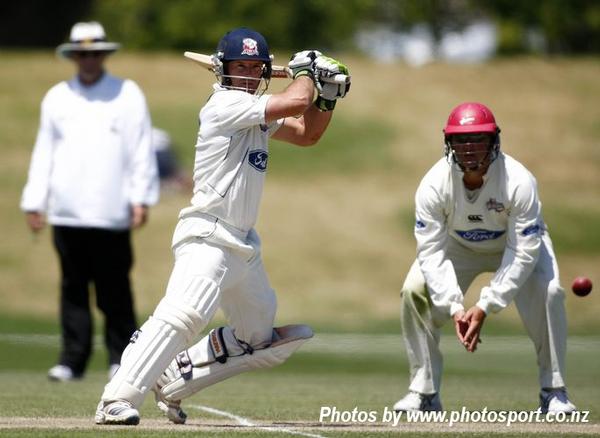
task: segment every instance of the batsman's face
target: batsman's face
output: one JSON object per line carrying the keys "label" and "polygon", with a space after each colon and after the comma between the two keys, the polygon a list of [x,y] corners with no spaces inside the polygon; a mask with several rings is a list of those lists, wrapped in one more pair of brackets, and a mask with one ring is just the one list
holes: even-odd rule
{"label": "batsman's face", "polygon": [[260,83],[264,65],[261,61],[243,61],[231,61],[229,64],[228,72],[231,82],[232,88],[244,90],[252,94],[255,93]]}
{"label": "batsman's face", "polygon": [[450,140],[452,151],[454,158],[463,171],[477,171],[487,169],[490,163],[491,157],[491,151],[493,139],[489,134],[465,134],[463,135],[453,135]]}

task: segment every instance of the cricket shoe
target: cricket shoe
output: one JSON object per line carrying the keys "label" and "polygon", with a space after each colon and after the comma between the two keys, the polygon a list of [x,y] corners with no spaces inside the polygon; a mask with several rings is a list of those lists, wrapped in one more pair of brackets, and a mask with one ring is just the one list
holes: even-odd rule
{"label": "cricket shoe", "polygon": [[575,405],[569,400],[565,387],[561,388],[543,388],[540,392],[540,409],[542,413],[557,413],[562,412],[566,414],[570,414],[576,410]]}
{"label": "cricket shoe", "polygon": [[95,424],[121,425],[138,425],[140,420],[139,412],[132,407],[131,403],[123,400],[115,400],[117,401],[105,402],[101,401],[99,402],[95,416]]}
{"label": "cricket shoe", "polygon": [[52,367],[48,372],[48,378],[52,381],[65,382],[75,380],[80,378],[80,376],[76,375],[72,369],[65,365],[59,364]]}
{"label": "cricket shoe", "polygon": [[423,394],[416,392],[410,391],[407,395],[394,404],[393,408],[395,412],[406,411],[442,411],[442,406],[438,393],[432,394]]}
{"label": "cricket shoe", "polygon": [[157,383],[153,386],[152,391],[154,392],[155,400],[157,406],[159,410],[165,414],[169,420],[175,424],[184,424],[187,418],[187,414],[181,409],[181,400],[174,401],[170,401],[165,398],[161,392],[161,386]]}

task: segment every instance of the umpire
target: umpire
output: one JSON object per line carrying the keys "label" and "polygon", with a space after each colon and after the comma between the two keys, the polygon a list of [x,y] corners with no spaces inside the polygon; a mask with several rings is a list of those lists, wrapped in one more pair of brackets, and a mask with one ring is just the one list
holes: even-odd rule
{"label": "umpire", "polygon": [[96,22],[74,24],[69,42],[59,46],[56,52],[74,63],[77,71],[75,76],[52,87],[42,101],[40,125],[21,202],[28,226],[36,233],[44,227],[46,219],[52,225],[54,244],[59,257],[62,276],[61,283],[60,316],[62,335],[62,348],[58,363],[49,370],[48,377],[56,381],[67,381],[83,377],[92,349],[93,326],[90,305],[89,283],[94,283],[97,306],[105,316],[105,343],[108,350],[110,376],[116,372],[123,351],[136,327],[129,273],[133,262],[129,229],[142,226],[147,220],[148,206],[157,203],[159,193],[156,163],[151,144],[151,122],[144,95],[135,82],[110,75],[104,70],[104,61],[108,55],[118,50],[119,44],[106,41],[103,27]]}

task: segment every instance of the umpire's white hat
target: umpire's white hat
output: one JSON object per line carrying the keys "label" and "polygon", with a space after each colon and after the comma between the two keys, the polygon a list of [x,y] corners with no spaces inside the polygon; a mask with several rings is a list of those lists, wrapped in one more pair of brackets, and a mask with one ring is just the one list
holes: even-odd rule
{"label": "umpire's white hat", "polygon": [[97,22],[79,22],[74,25],[71,30],[69,42],[59,45],[56,50],[58,54],[64,57],[70,57],[73,52],[84,51],[96,51],[112,53],[120,48],[120,44],[106,41],[106,35],[103,26]]}

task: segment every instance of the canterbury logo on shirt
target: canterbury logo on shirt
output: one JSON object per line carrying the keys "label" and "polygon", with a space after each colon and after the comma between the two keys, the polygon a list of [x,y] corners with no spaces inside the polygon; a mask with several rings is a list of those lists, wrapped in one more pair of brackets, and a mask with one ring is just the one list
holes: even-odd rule
{"label": "canterbury logo on shirt", "polygon": [[261,172],[265,172],[267,168],[268,156],[268,152],[264,150],[254,150],[249,153],[249,163],[252,167]]}

